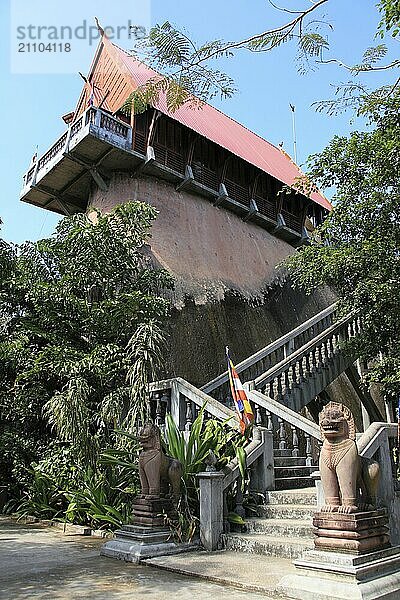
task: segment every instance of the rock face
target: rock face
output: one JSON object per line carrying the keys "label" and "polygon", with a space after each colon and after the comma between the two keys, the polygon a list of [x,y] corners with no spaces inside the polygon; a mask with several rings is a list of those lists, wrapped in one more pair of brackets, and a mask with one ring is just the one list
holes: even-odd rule
{"label": "rock face", "polygon": [[264,290],[277,278],[276,265],[289,255],[295,252],[293,246],[250,221],[245,221],[235,214],[223,208],[216,208],[209,199],[184,191],[178,191],[168,182],[153,177],[145,176],[133,179],[125,175],[115,175],[110,183],[108,191],[97,190],[91,199],[91,205],[107,213],[118,203],[134,200],[147,202],[159,210],[159,214],[153,225],[150,246],[151,254],[158,265],[167,269],[175,277],[175,291],[172,299],[175,306],[183,309],[186,297],[192,298],[196,305],[223,300],[226,293],[233,291],[247,299],[262,298]]}
{"label": "rock face", "polygon": [[[126,174],[114,174],[106,191],[96,189],[91,195],[89,205],[105,212],[122,202],[133,200],[145,201],[158,208],[159,214],[152,228],[152,235],[146,250],[156,267],[163,267],[171,273],[175,281],[175,290],[169,294],[172,310],[169,326],[169,347],[160,376],[164,378],[180,376],[197,386],[201,386],[225,370],[225,345],[229,346],[234,362],[239,362],[331,304],[336,299],[329,290],[320,290],[309,295],[292,288],[279,264],[288,256],[295,252],[295,248],[269,231],[223,208],[217,208],[206,198],[183,190],[177,191],[172,183],[144,174],[134,179]],[[355,408],[358,404],[356,394],[348,398]],[[346,385],[346,376],[338,378],[338,385]],[[330,394],[336,398],[336,383],[331,386]],[[360,415],[356,414],[357,422],[361,421]]]}
{"label": "rock face", "polygon": [[[145,175],[133,179],[127,175],[115,174],[106,192],[96,189],[91,196],[90,205],[106,213],[118,204],[130,200],[144,201],[158,208],[159,214],[152,228],[152,235],[147,248],[155,266],[167,269],[175,279],[175,288],[170,296],[173,307],[171,322],[171,352],[165,375],[179,375],[200,386],[225,368],[225,346],[229,343],[235,361],[241,360],[335,301],[333,295],[326,290],[308,296],[292,289],[285,279],[284,271],[276,266],[296,251],[293,246],[250,221],[245,221],[235,214],[223,208],[217,208],[207,199],[183,190],[178,192],[169,182]],[[200,354],[202,366],[198,360]]]}

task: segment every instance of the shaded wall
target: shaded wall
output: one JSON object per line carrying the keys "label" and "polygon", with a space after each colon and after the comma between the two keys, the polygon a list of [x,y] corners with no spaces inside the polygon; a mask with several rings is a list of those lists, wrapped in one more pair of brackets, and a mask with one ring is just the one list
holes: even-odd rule
{"label": "shaded wall", "polygon": [[[292,288],[285,278],[284,271],[276,266],[295,251],[292,246],[251,222],[247,222],[223,208],[216,208],[208,199],[183,191],[177,192],[171,183],[148,176],[133,178],[126,174],[115,174],[106,192],[97,189],[92,195],[91,205],[105,212],[109,211],[117,204],[131,200],[145,201],[158,208],[159,214],[153,226],[148,248],[155,265],[166,268],[175,278],[175,290],[171,293],[172,311],[169,327],[169,348],[165,359],[163,377],[181,376],[199,387],[226,369],[224,346],[229,346],[233,360],[237,363],[314,315],[334,301],[334,295],[327,290],[320,290],[308,295]],[[331,398],[341,402],[346,395],[359,423],[357,396],[341,378],[329,387]]]}

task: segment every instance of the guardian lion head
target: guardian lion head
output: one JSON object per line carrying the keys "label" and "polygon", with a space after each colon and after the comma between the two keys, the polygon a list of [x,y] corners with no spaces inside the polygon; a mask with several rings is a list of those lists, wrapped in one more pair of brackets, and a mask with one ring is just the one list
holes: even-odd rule
{"label": "guardian lion head", "polygon": [[161,450],[161,440],[160,431],[158,427],[154,423],[148,422],[142,428],[139,433],[139,440],[144,450],[148,450],[152,449]]}
{"label": "guardian lion head", "polygon": [[355,427],[353,415],[349,409],[341,403],[329,402],[322,411],[319,416],[320,431],[323,438],[329,441],[338,441],[346,439],[351,439],[355,440]]}

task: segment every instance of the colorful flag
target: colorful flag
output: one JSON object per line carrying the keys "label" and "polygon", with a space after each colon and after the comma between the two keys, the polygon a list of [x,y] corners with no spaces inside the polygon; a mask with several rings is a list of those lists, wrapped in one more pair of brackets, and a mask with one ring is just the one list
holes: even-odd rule
{"label": "colorful flag", "polygon": [[231,392],[239,419],[240,429],[243,435],[248,426],[254,421],[254,416],[252,408],[232,361],[229,355],[229,348],[226,346],[226,353],[228,364],[228,370]]}

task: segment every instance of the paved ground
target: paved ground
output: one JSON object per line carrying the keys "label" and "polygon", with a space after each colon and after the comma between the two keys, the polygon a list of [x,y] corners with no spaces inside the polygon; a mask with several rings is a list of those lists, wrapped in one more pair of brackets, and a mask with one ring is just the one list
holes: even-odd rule
{"label": "paved ground", "polygon": [[[0,516],[0,600],[11,600],[71,600],[75,599],[112,600],[144,598],[148,600],[210,600],[238,600],[244,597],[248,600],[260,600],[264,594],[236,589],[229,586],[142,565],[138,566],[99,556],[99,548],[104,540],[83,536],[69,535],[39,524],[22,525]],[[277,577],[279,570],[277,563],[261,566],[260,557],[248,555],[245,564],[237,565],[238,558],[227,553],[225,560],[221,553],[209,557],[204,554],[198,554],[197,565],[194,556],[190,558],[179,557],[180,571],[197,572],[197,576],[204,577],[206,564],[211,564],[211,573],[218,582],[237,577],[238,572],[246,573],[249,581],[256,577],[257,581],[266,580],[270,571]]]}
{"label": "paved ground", "polygon": [[291,560],[270,556],[262,556],[255,554],[239,554],[235,552],[228,552],[224,551],[209,553],[203,551],[171,556],[158,557],[145,560],[146,564],[177,573],[192,576],[227,585],[244,588],[247,599],[249,590],[259,592],[275,598],[274,590],[284,575],[296,572]]}

